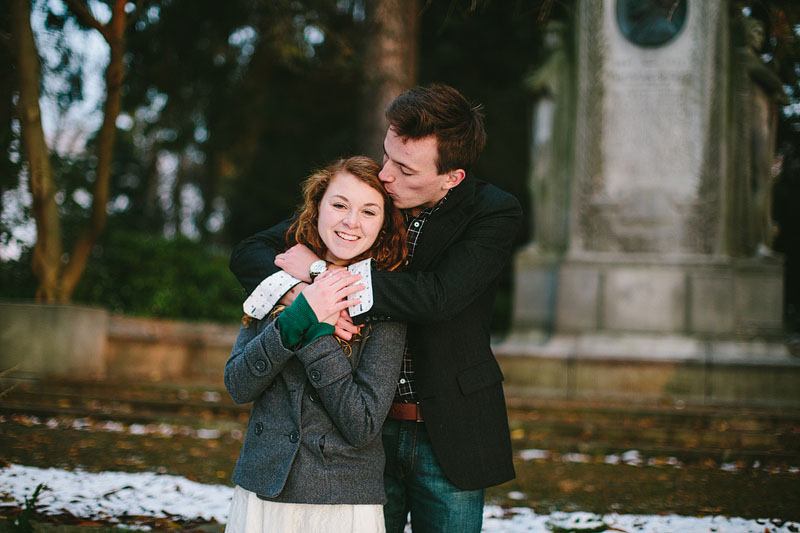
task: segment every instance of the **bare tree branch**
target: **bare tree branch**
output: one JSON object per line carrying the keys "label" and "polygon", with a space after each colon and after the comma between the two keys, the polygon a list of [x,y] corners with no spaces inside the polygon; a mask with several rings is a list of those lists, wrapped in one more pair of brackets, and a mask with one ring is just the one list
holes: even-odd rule
{"label": "bare tree branch", "polygon": [[62,297],[65,301],[70,299],[73,292],[85,269],[92,247],[102,233],[107,220],[107,205],[110,189],[109,185],[116,132],[116,120],[121,109],[121,92],[125,71],[123,58],[125,49],[124,35],[127,24],[128,16],[125,11],[127,0],[115,0],[112,6],[112,17],[108,24],[104,26],[103,34],[109,45],[109,63],[105,71],[106,87],[106,99],[103,110],[103,122],[97,136],[97,164],[90,218],[73,246],[69,261],[63,270],[61,280]]}
{"label": "bare tree branch", "polygon": [[84,0],[65,0],[71,10],[82,24],[86,26],[98,30],[108,41],[107,28],[97,20]]}

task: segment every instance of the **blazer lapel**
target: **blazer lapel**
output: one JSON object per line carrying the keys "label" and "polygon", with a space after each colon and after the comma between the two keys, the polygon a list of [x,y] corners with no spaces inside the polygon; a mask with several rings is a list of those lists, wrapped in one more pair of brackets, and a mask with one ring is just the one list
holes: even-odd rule
{"label": "blazer lapel", "polygon": [[430,265],[449,245],[459,232],[468,219],[474,198],[475,188],[475,179],[469,174],[462,183],[451,192],[447,200],[438,211],[433,214],[425,224],[416,246],[411,267],[413,271],[427,270]]}

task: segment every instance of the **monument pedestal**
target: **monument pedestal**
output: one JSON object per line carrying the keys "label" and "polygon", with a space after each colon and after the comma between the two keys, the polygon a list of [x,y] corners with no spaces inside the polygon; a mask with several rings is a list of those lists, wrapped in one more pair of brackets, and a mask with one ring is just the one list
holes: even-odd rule
{"label": "monument pedestal", "polygon": [[782,265],[779,259],[737,259],[696,255],[671,255],[585,252],[569,254],[562,260],[529,246],[515,257],[515,293],[514,320],[510,336],[494,348],[506,377],[507,394],[524,397],[706,405],[753,405],[800,407],[800,358],[792,356],[786,348],[782,326]]}
{"label": "monument pedestal", "polygon": [[559,267],[554,314],[555,329],[560,332],[596,332],[680,335],[711,340],[761,336],[778,340],[782,333],[782,262],[772,259],[738,259],[700,255],[593,252],[571,253]]}
{"label": "monument pedestal", "polygon": [[[530,179],[534,214],[534,244],[519,252],[515,260],[515,296],[511,335],[495,348],[505,372],[507,392],[573,398],[611,397],[625,400],[786,405],[800,406],[800,360],[787,352],[782,325],[782,260],[752,256],[763,247],[746,229],[764,219],[763,194],[753,196],[754,184],[761,186],[774,148],[760,121],[772,111],[764,100],[753,101],[748,67],[742,62],[734,12],[726,0],[684,0],[672,3],[647,3],[636,0],[590,0],[576,4],[572,38],[553,68],[566,69],[558,79],[559,99],[545,92],[554,108],[536,114]],[[750,112],[755,103],[763,113]]]}
{"label": "monument pedestal", "polygon": [[760,340],[740,341],[704,341],[683,336],[630,334],[618,335],[587,333],[563,334],[559,333],[540,345],[513,336],[493,348],[505,377],[504,388],[508,397],[521,398],[596,401],[616,403],[674,405],[800,408],[800,358],[789,355],[782,344]]}

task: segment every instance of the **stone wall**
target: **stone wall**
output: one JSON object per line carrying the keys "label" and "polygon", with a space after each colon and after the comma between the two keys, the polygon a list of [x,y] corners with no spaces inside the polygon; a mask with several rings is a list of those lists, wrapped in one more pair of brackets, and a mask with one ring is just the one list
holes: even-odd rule
{"label": "stone wall", "polygon": [[65,305],[45,305],[27,302],[0,302],[0,371],[14,368],[14,377],[51,377],[85,379],[132,379],[154,381],[198,380],[209,382],[221,382],[224,367],[238,332],[239,324],[195,323],[111,315],[105,309]]}
{"label": "stone wall", "polygon": [[72,376],[99,378],[105,375],[105,358],[109,317],[104,309],[66,305],[45,305],[21,302],[0,302],[0,370],[14,368],[15,375]]}
{"label": "stone wall", "polygon": [[239,328],[239,324],[195,323],[117,316],[112,316],[109,321],[108,336],[108,346],[105,357],[107,377],[117,379],[137,378],[153,381],[191,379],[216,382],[221,381],[225,363],[231,351]]}

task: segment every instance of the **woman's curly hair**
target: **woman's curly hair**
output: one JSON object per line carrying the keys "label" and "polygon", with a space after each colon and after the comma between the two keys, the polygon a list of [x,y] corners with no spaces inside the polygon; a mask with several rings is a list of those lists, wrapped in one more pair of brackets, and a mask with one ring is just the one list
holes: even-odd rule
{"label": "woman's curly hair", "polygon": [[404,264],[407,254],[406,231],[404,219],[401,212],[395,205],[378,178],[380,165],[371,158],[359,155],[340,159],[315,172],[303,182],[303,202],[298,209],[297,216],[287,234],[287,244],[301,243],[308,247],[319,257],[325,258],[327,249],[319,234],[318,227],[319,209],[320,203],[330,183],[335,176],[341,173],[351,174],[380,193],[384,203],[384,221],[375,242],[371,248],[352,260],[352,263],[371,257],[379,270],[395,270]]}

